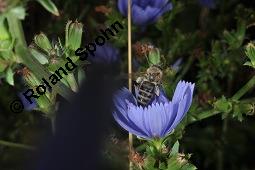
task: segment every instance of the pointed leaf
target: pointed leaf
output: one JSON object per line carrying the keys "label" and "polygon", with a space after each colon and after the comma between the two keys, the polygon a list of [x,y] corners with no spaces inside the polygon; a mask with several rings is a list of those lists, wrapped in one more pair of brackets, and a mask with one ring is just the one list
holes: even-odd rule
{"label": "pointed leaf", "polygon": [[179,144],[178,139],[173,146],[171,151],[171,155],[177,154],[179,151]]}
{"label": "pointed leaf", "polygon": [[11,68],[10,67],[7,69],[6,76],[6,80],[10,85],[14,85],[14,77],[13,79],[14,74]]}
{"label": "pointed leaf", "polygon": [[59,12],[57,8],[54,3],[50,0],[37,0],[44,8],[53,14],[57,16],[59,16]]}
{"label": "pointed leaf", "polygon": [[26,11],[25,13],[25,8],[23,6],[20,6],[16,7],[10,10],[10,12],[18,18],[18,19],[23,20],[25,19]]}

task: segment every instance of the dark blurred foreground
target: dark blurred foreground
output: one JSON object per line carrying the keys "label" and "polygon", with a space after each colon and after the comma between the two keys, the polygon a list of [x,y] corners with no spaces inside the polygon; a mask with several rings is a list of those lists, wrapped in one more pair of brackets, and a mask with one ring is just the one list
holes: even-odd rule
{"label": "dark blurred foreground", "polygon": [[115,80],[113,78],[114,70],[115,66],[106,66],[94,64],[88,68],[87,77],[82,88],[78,94],[73,97],[73,101],[70,103],[61,103],[59,113],[57,114],[55,135],[50,137],[47,143],[39,153],[39,164],[36,165],[38,170],[83,170],[87,169],[91,170],[95,169],[112,169],[104,162],[102,157],[100,156],[103,150],[104,138],[109,128],[109,122],[112,117],[111,115],[112,101],[112,94],[117,88]]}

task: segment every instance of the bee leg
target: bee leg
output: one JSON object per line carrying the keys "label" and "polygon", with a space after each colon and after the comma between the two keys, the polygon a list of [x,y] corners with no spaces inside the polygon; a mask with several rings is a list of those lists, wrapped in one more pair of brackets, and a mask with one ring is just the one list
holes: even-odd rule
{"label": "bee leg", "polygon": [[155,90],[154,91],[157,96],[161,95],[160,94],[160,91],[159,86],[155,85]]}
{"label": "bee leg", "polygon": [[142,77],[138,77],[136,80],[136,83],[139,84],[143,81],[143,78]]}

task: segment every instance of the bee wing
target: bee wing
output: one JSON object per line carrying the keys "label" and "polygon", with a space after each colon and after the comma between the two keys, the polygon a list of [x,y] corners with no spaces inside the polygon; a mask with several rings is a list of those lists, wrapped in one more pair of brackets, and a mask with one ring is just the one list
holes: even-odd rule
{"label": "bee wing", "polygon": [[134,73],[128,74],[123,74],[119,75],[119,78],[122,79],[131,79],[135,81],[137,80],[137,78],[141,77],[145,74],[142,72],[138,73]]}
{"label": "bee wing", "polygon": [[156,95],[159,96],[160,95],[160,91],[159,86],[156,85],[155,87],[155,91],[154,89]]}

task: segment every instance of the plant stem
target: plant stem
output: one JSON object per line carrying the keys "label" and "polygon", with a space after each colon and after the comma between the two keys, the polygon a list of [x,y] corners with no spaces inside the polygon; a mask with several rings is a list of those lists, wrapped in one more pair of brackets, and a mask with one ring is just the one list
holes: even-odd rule
{"label": "plant stem", "polygon": [[23,149],[30,150],[35,150],[36,148],[32,146],[30,146],[23,144],[15,143],[2,140],[0,140],[0,145],[11,147]]}
{"label": "plant stem", "polygon": [[[255,86],[255,76],[253,76],[250,81],[249,81],[235,94],[232,98],[232,100],[239,100],[241,97]],[[198,119],[191,121],[193,122],[188,122],[190,123],[188,124],[193,123],[199,120],[199,121],[210,117],[218,114],[222,112],[212,109],[211,110],[203,111],[202,113],[198,113],[198,116],[195,117]],[[249,99],[245,99],[248,101],[249,101]]]}
{"label": "plant stem", "polygon": [[[131,21],[131,8],[132,0],[128,0],[128,75],[131,75],[132,73],[132,37],[131,30],[132,32]],[[133,169],[133,165],[131,159],[133,147],[133,136],[130,132],[129,135],[129,170],[131,170]],[[131,93],[132,91],[132,81],[131,76],[128,80],[128,86]]]}
{"label": "plant stem", "polygon": [[238,100],[246,93],[252,88],[255,86],[255,76],[253,76],[252,79],[245,84],[232,98],[234,100]]}
{"label": "plant stem", "polygon": [[17,43],[23,45],[25,48],[27,45],[25,38],[24,33],[24,31],[23,30],[21,21],[14,15],[10,13],[8,13],[7,18],[10,31],[14,39],[15,38],[17,42]]}
{"label": "plant stem", "polygon": [[194,60],[194,57],[192,56],[190,57],[189,58],[187,63],[178,77],[176,78],[175,83],[176,84],[181,80],[188,71]]}
{"label": "plant stem", "polygon": [[210,109],[212,110],[207,110],[200,113],[194,114],[196,115],[196,119],[190,122],[187,123],[190,124],[195,122],[200,121],[207,118],[214,116],[222,112],[218,111],[214,110],[216,109]]}

